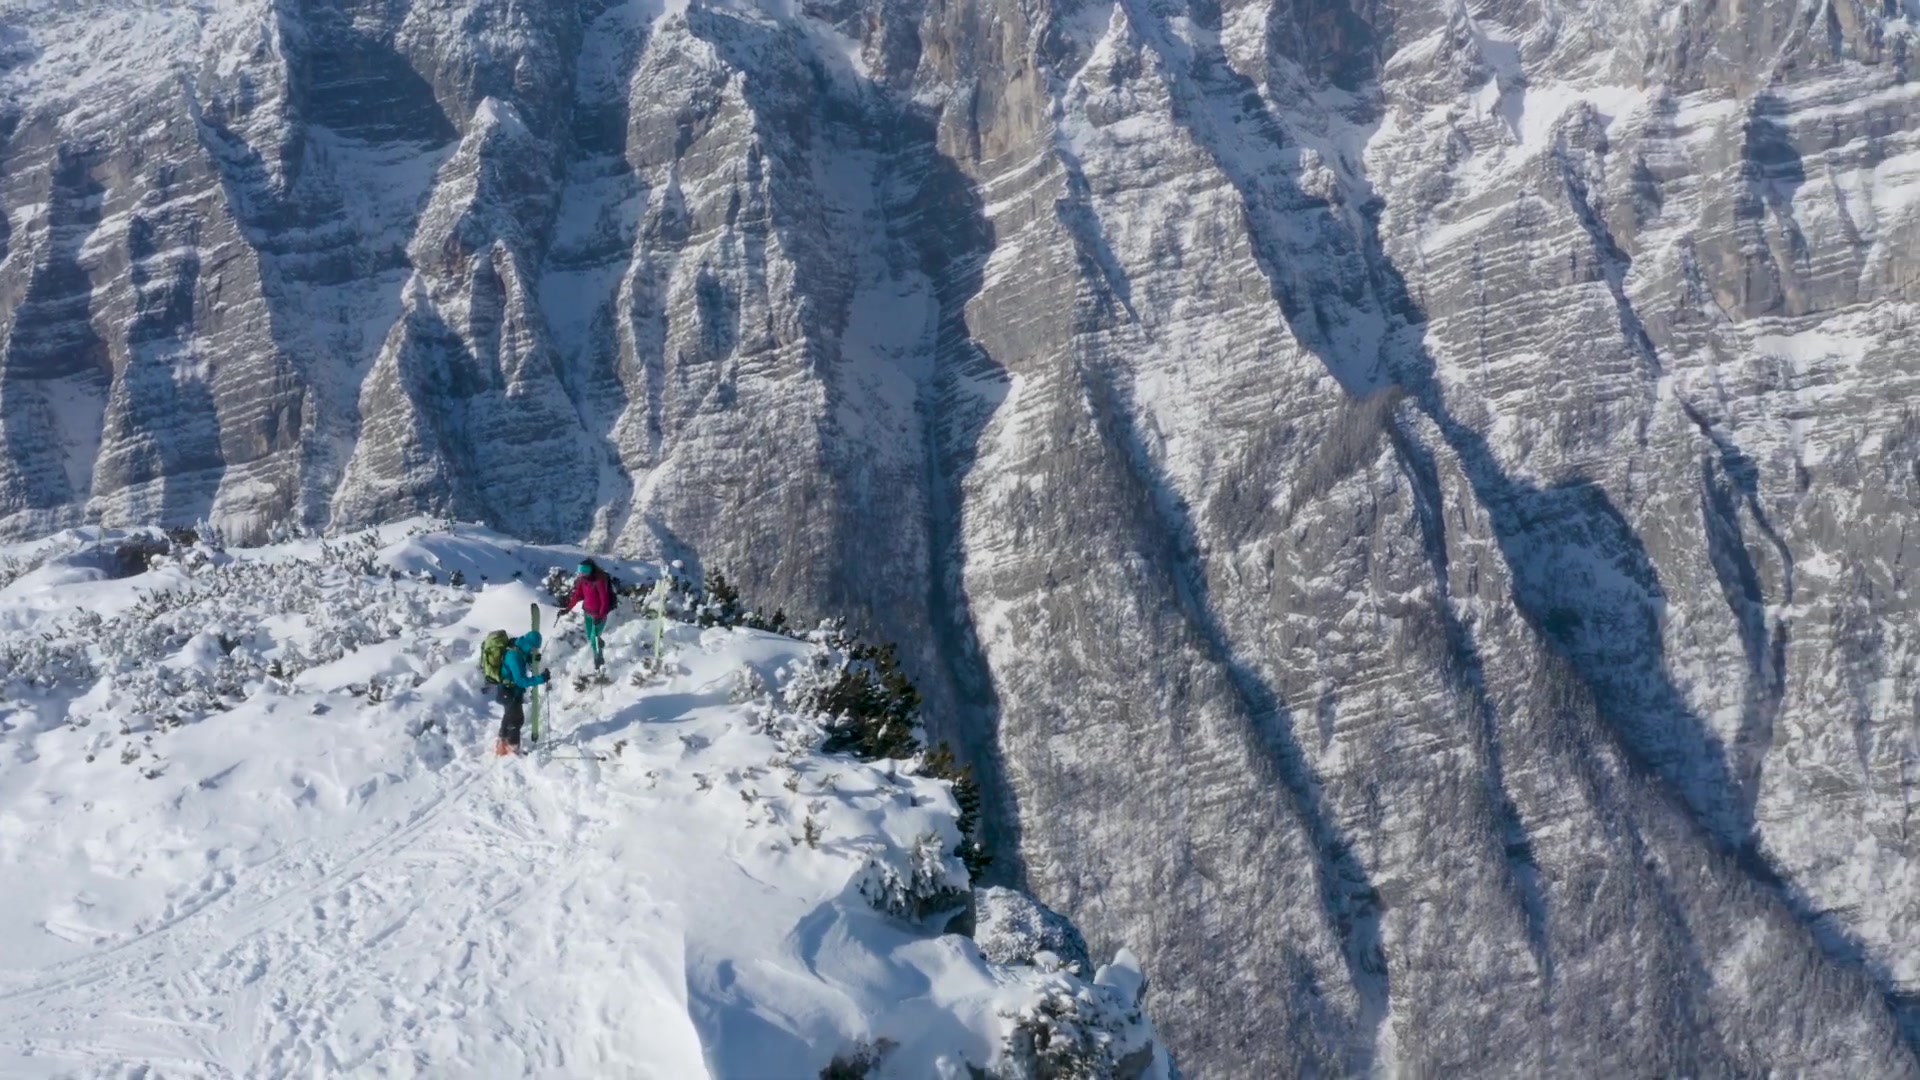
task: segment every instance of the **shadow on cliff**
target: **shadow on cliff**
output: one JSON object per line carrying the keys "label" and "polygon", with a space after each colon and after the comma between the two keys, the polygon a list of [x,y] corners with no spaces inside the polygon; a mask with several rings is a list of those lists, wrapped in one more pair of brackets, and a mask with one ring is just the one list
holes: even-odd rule
{"label": "shadow on cliff", "polygon": [[[157,486],[159,498],[145,500],[145,516],[166,525],[190,525],[208,518],[228,464],[222,437],[222,420],[210,369],[195,356],[195,307],[201,267],[196,225],[186,225],[187,237],[163,235],[161,227],[143,217],[133,217],[126,234],[129,275],[136,303],[125,329],[128,354],[119,389],[106,412],[106,438],[119,445],[138,448],[138,454],[116,461],[118,475],[103,472],[102,479],[127,488]],[[184,240],[173,255],[164,249]]]}
{"label": "shadow on cliff", "polygon": [[93,157],[63,144],[55,150],[47,204],[47,241],[44,254],[36,260],[4,341],[0,341],[0,380],[5,387],[10,422],[0,426],[13,476],[41,479],[30,490],[0,491],[0,513],[54,510],[86,493],[70,479],[62,439],[82,434],[63,430],[80,417],[49,411],[50,427],[27,422],[28,413],[13,402],[15,392],[46,393],[54,380],[76,379],[92,383],[94,408],[103,408],[113,374],[106,344],[92,324],[92,280],[80,261],[81,248],[102,222],[105,187],[93,176]]}
{"label": "shadow on cliff", "polygon": [[[434,158],[451,149],[460,134],[428,83],[390,42],[356,30],[340,10],[276,8],[272,17],[282,21],[283,47],[286,138],[270,162],[240,129],[264,102],[251,75],[203,87],[188,79],[183,87],[200,146],[220,186],[238,234],[257,261],[268,336],[289,374],[272,415],[315,420],[311,428],[295,427],[300,465],[291,490],[276,494],[305,525],[326,526],[332,498],[360,433],[358,392],[386,332],[400,319],[403,276],[412,268],[405,247],[427,205],[436,169],[421,169],[406,180],[419,186],[405,220],[371,234],[358,225],[365,197],[391,202],[390,193],[363,191],[367,183],[391,183],[396,173],[355,175],[356,154],[387,160],[411,147]],[[350,293],[318,312],[313,298],[335,288]],[[314,128],[327,134],[326,146],[314,146]]]}
{"label": "shadow on cliff", "polygon": [[[1579,478],[1545,487],[1507,473],[1482,434],[1450,413],[1421,330],[1426,316],[1381,248],[1378,232],[1379,199],[1351,174],[1348,186],[1367,192],[1359,206],[1336,205],[1302,189],[1296,145],[1253,82],[1236,71],[1219,47],[1220,11],[1210,0],[1192,0],[1186,11],[1195,30],[1183,37],[1146,0],[1121,0],[1129,19],[1159,60],[1171,92],[1174,120],[1204,149],[1240,194],[1259,265],[1294,336],[1352,396],[1381,390],[1380,371],[1453,454],[1487,517],[1512,576],[1511,597],[1519,613],[1589,692],[1613,740],[1634,768],[1659,780],[1709,842],[1752,880],[1770,890],[1830,958],[1869,974],[1897,1014],[1903,1010],[1892,977],[1773,867],[1758,843],[1749,776],[1671,678],[1661,626],[1667,596],[1643,542],[1600,484]],[[1410,416],[1395,421],[1394,446],[1424,508],[1418,516],[1436,575],[1445,575],[1443,493],[1436,464],[1408,451],[1419,444]],[[1624,255],[1575,189],[1568,191],[1597,250],[1595,265],[1614,295],[1626,341],[1657,371],[1653,345],[1622,290]],[[1724,439],[1714,439],[1732,484],[1757,512],[1750,467]],[[1543,949],[1547,931],[1537,888],[1516,872],[1516,885],[1529,900],[1530,937]],[[1470,636],[1449,614],[1449,636],[1463,649],[1467,679],[1481,680]],[[1377,84],[1379,44],[1362,42],[1348,54],[1373,68],[1353,85]],[[1497,730],[1490,716],[1484,720],[1495,784],[1504,787]],[[1504,789],[1494,797],[1511,829],[1520,827]],[[1697,949],[1688,948],[1696,985],[1707,986]],[[1285,774],[1299,750],[1282,741],[1280,759]],[[1258,157],[1246,153],[1248,141],[1266,141]],[[1361,124],[1378,119],[1376,115],[1346,117]],[[1367,280],[1351,280],[1356,261]],[[1330,281],[1309,276],[1326,267]]]}
{"label": "shadow on cliff", "polygon": [[1021,853],[1021,818],[999,739],[1001,707],[975,622],[975,608],[965,581],[969,553],[964,540],[965,485],[979,459],[981,438],[1010,385],[1005,367],[982,347],[969,326],[967,304],[983,289],[985,265],[997,241],[978,188],[958,163],[939,149],[938,117],[908,106],[893,124],[897,182],[906,196],[897,219],[905,223],[905,243],[919,257],[921,271],[933,284],[938,316],[932,383],[924,410],[928,500],[928,605],[938,658],[961,714],[948,728],[974,768],[983,790],[985,837],[994,857],[985,882],[1027,889],[1027,873]]}
{"label": "shadow on cliff", "polygon": [[367,142],[412,142],[439,146],[460,136],[430,84],[390,39],[356,28],[348,11],[311,5],[296,17],[300,24],[282,38],[302,45],[293,88],[306,121]]}
{"label": "shadow on cliff", "polygon": [[[1297,739],[1292,711],[1256,667],[1238,655],[1227,628],[1218,619],[1209,583],[1198,556],[1200,546],[1191,510],[1153,460],[1136,419],[1141,413],[1112,375],[1081,363],[1076,370],[1106,444],[1121,450],[1144,503],[1144,514],[1165,546],[1158,560],[1168,573],[1185,622],[1193,630],[1209,660],[1224,672],[1239,707],[1251,723],[1253,761],[1269,771],[1264,780],[1275,781],[1307,836],[1313,856],[1312,868],[1322,916],[1340,947],[1347,975],[1360,1003],[1354,1029],[1344,1041],[1349,1059],[1322,1064],[1340,1074],[1367,1075],[1373,1070],[1375,1049],[1390,1008],[1391,975],[1385,956],[1381,925],[1383,907],[1380,893],[1324,795],[1324,785]],[[1339,1022],[1328,1011],[1314,1010],[1300,1020],[1322,1030]],[[1288,1003],[1297,1007],[1319,1002],[1318,990]]]}
{"label": "shadow on cliff", "polygon": [[[1010,384],[1005,368],[980,345],[969,327],[968,304],[983,288],[985,265],[997,242],[981,193],[965,170],[940,147],[940,114],[887,88],[881,75],[851,72],[842,60],[823,56],[812,35],[742,18],[718,8],[696,8],[689,13],[690,28],[751,76],[741,92],[788,142],[774,142],[748,162],[752,170],[795,166],[777,158],[782,150],[806,159],[852,147],[871,155],[885,228],[866,240],[896,252],[930,284],[936,309],[931,370],[919,371],[916,409],[925,456],[914,480],[926,499],[925,520],[900,520],[897,507],[877,505],[873,495],[890,490],[838,475],[835,551],[799,553],[805,559],[837,562],[815,599],[843,616],[864,611],[863,632],[897,640],[928,697],[927,722],[932,738],[948,740],[973,769],[983,796],[983,836],[994,858],[983,881],[1023,888],[1027,877],[1020,851],[1020,817],[999,744],[1000,703],[982,647],[966,582],[963,491],[978,458],[980,440]],[[903,598],[894,611],[874,602],[894,582],[862,587],[880,569],[847,557],[868,549],[859,539],[877,528],[924,529],[926,556],[923,609]],[[829,264],[795,286],[822,313],[861,301],[850,267]],[[708,344],[722,356],[735,347],[740,304],[700,290],[701,323],[732,335]],[[812,221],[789,221],[791,207],[771,206],[772,231],[805,230]],[[826,349],[808,358],[823,381],[831,382],[834,353]],[[830,408],[816,436],[823,447],[837,442]],[[855,473],[872,465],[856,461]]]}
{"label": "shadow on cliff", "polygon": [[[19,113],[0,108],[0,176],[11,172],[12,144],[20,119]],[[4,262],[11,251],[12,233],[12,212],[4,200],[0,200],[0,264]],[[4,68],[0,66],[0,74],[4,74]]]}
{"label": "shadow on cliff", "polygon": [[[539,294],[542,315],[554,329],[569,320],[585,323],[586,333],[568,350],[559,331],[550,331],[560,355],[560,378],[593,450],[604,462],[597,479],[600,508],[591,542],[612,543],[638,524],[674,557],[687,558],[687,550],[667,529],[661,515],[635,509],[636,479],[622,455],[619,424],[636,404],[645,407],[646,465],[660,461],[667,422],[666,364],[667,314],[657,306],[639,309],[621,307],[622,288],[643,237],[650,250],[678,255],[692,236],[693,224],[679,185],[680,168],[670,169],[663,188],[656,191],[634,161],[632,98],[626,92],[590,97],[580,63],[576,60],[574,99],[558,207],[546,250]],[[627,89],[653,40],[658,25],[650,22],[622,44],[618,69],[600,78]],[[597,3],[581,7],[582,34],[617,40],[624,30],[605,24],[626,19],[629,13],[618,4]],[[635,339],[633,360],[644,369],[641,398],[618,375],[622,363],[617,326],[624,318]],[[600,233],[585,244],[578,235],[568,238],[577,250],[556,250],[567,223],[596,219]],[[695,116],[677,115],[676,155],[683,155],[692,141]],[[652,212],[628,214],[624,207],[650,207]]]}
{"label": "shadow on cliff", "polygon": [[[130,215],[126,229],[127,270],[133,303],[122,324],[127,358],[116,379],[108,344],[94,329],[95,285],[80,253],[102,223],[107,190],[94,175],[98,155],[63,144],[56,150],[48,199],[48,245],[34,268],[5,349],[4,379],[14,386],[20,380],[65,383],[58,389],[47,387],[55,429],[41,433],[17,423],[5,426],[9,460],[30,463],[51,484],[38,494],[45,510],[94,494],[133,494],[130,510],[141,519],[167,525],[188,525],[207,517],[226,469],[219,415],[207,371],[193,352],[195,297],[201,266],[193,223],[185,224],[186,237],[166,236],[148,216]],[[86,427],[96,425],[103,444],[118,451],[86,462],[69,460],[70,446],[87,440]],[[90,472],[98,488],[75,482],[74,468]]]}
{"label": "shadow on cliff", "polygon": [[[1095,363],[1076,358],[1073,372],[1086,394],[1103,443],[1120,452],[1140,503],[1140,518],[1152,523],[1148,543],[1160,548],[1154,561],[1166,572],[1182,618],[1213,665],[1224,673],[1238,708],[1249,719],[1252,758],[1283,797],[1308,839],[1320,913],[1336,943],[1359,1008],[1348,1029],[1328,1038],[1347,1022],[1326,1007],[1304,964],[1296,974],[1305,981],[1287,1004],[1306,1013],[1295,1018],[1341,1059],[1320,1063],[1335,1074],[1364,1075],[1371,1071],[1391,1002],[1391,975],[1383,949],[1381,895],[1324,794],[1324,785],[1297,738],[1291,709],[1255,666],[1238,654],[1227,627],[1220,622],[1204,568],[1193,511],[1157,463],[1137,419],[1141,414],[1124,380]],[[1139,324],[1129,277],[1091,203],[1091,186],[1078,155],[1066,144],[1053,148],[1065,172],[1066,192],[1054,211],[1072,241],[1082,277],[1105,287],[1104,302],[1079,313],[1080,330],[1096,334],[1118,322]],[[1129,4],[1127,14],[1141,29],[1140,16]],[[1257,203],[1249,202],[1250,216],[1260,213]]]}

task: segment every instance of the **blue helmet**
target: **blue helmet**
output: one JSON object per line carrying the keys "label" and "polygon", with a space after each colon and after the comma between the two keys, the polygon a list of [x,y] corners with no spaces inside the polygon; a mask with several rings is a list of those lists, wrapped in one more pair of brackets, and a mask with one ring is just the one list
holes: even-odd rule
{"label": "blue helmet", "polygon": [[543,640],[540,632],[536,630],[531,630],[518,639],[518,644],[527,649],[538,649],[541,645]]}

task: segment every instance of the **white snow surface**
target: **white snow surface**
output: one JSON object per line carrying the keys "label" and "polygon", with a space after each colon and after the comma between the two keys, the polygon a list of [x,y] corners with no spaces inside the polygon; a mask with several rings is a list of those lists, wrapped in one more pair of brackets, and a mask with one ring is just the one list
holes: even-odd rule
{"label": "white snow surface", "polygon": [[[348,544],[301,541],[231,553],[198,546],[134,577],[111,579],[112,554],[127,535],[94,529],[0,550],[0,1014],[0,1076],[393,1076],[814,1077],[839,1052],[891,1042],[872,1076],[957,1077],[1000,1066],[1013,1019],[1062,996],[1129,1021],[1098,1033],[1123,1054],[1149,1044],[1137,966],[1126,952],[1093,977],[988,963],[970,938],[941,932],[950,911],[918,921],[884,913],[865,895],[893,875],[965,888],[955,802],[946,783],[912,775],[908,766],[820,754],[818,727],[784,706],[781,692],[816,645],[776,635],[669,623],[667,672],[643,674],[654,627],[624,605],[611,624],[608,686],[573,683],[590,666],[576,628],[548,641],[554,679],[547,740],[522,757],[491,754],[498,707],[481,691],[477,642],[492,627],[524,630],[547,568],[573,565],[577,551],[527,546],[479,529],[412,522]],[[620,562],[616,575],[645,582],[654,568]],[[1168,1075],[1163,1056],[1143,1075]]]}

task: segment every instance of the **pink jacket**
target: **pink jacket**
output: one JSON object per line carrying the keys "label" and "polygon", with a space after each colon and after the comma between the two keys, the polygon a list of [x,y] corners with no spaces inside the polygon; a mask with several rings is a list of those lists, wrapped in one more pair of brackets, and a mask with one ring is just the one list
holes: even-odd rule
{"label": "pink jacket", "polygon": [[609,580],[603,572],[577,578],[565,609],[570,611],[577,603],[582,606],[586,614],[597,620],[605,619],[614,606],[614,596]]}

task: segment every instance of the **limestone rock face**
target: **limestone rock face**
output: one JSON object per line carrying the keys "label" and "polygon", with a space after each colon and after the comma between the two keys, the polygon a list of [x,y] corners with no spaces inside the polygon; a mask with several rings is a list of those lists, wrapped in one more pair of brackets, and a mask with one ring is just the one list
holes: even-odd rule
{"label": "limestone rock face", "polygon": [[73,524],[212,521],[241,538],[290,522],[336,529],[424,510],[721,567],[768,607],[848,617],[911,655],[937,726],[981,767],[1001,869],[1076,921],[1100,956],[1128,942],[1152,976],[1154,1016],[1190,1076],[1920,1074],[1920,845],[1909,828],[1920,759],[1919,615],[1908,576],[1920,557],[1920,366],[1907,342],[1920,305],[1920,83],[1908,79],[1917,30],[1898,4],[1482,0],[1460,5],[1312,0],[802,0],[796,5],[618,0],[205,0],[192,4],[16,0],[0,18],[0,533],[19,537]]}

